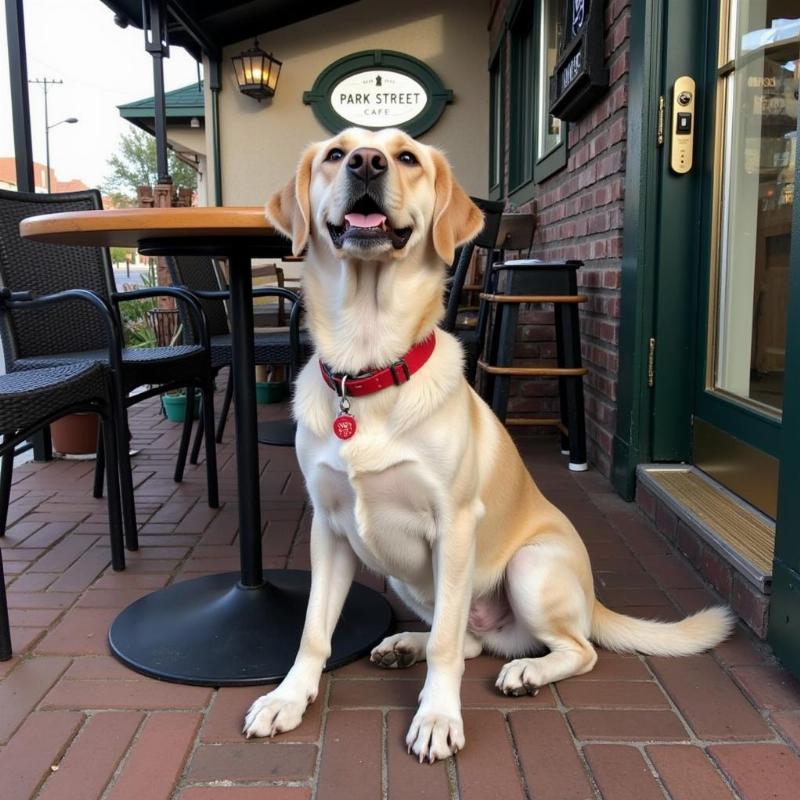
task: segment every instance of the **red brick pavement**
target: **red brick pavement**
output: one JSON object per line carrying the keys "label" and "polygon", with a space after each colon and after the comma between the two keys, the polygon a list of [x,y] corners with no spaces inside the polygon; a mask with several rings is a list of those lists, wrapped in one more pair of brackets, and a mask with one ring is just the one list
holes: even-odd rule
{"label": "red brick pavement", "polygon": [[[133,408],[135,478],[142,545],[123,574],[110,571],[104,502],[91,498],[92,463],[60,461],[23,465],[16,471],[8,534],[2,543],[12,617],[15,659],[0,665],[0,795],[3,799],[152,800],[421,800],[632,799],[796,798],[800,777],[800,688],[764,647],[740,626],[732,639],[710,654],[679,660],[601,653],[594,672],[545,689],[535,698],[504,698],[492,686],[502,661],[486,656],[467,662],[462,694],[468,747],[456,758],[437,765],[418,765],[405,751],[404,736],[424,674],[424,664],[402,672],[382,671],[363,660],[330,674],[300,728],[273,741],[245,741],[240,735],[243,713],[261,688],[213,689],[165,684],[134,674],[107,655],[106,628],[118,611],[143,594],[179,579],[235,568],[238,557],[234,451],[229,437],[219,450],[221,509],[206,508],[203,466],[188,468],[182,485],[172,483],[171,470],[180,429],[160,418],[154,402]],[[520,439],[525,459],[543,490],[574,520],[592,553],[599,595],[613,608],[672,619],[716,599],[714,593],[634,506],[620,500],[597,472],[568,473],[552,438]],[[261,448],[266,565],[307,566],[309,515],[293,450]],[[381,588],[383,583],[365,575],[364,581]],[[399,620],[413,619],[398,607]]]}

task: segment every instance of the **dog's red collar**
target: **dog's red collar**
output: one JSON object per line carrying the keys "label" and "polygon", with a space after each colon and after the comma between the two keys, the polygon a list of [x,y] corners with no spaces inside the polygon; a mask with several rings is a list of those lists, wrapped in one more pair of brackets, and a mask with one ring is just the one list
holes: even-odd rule
{"label": "dog's red collar", "polygon": [[404,383],[427,362],[434,350],[436,342],[435,333],[431,332],[428,337],[414,345],[404,356],[385,368],[352,376],[335,373],[320,359],[320,368],[325,382],[341,396],[342,392],[342,382],[346,380],[345,388],[347,396],[356,397],[372,394],[392,386],[398,386]]}

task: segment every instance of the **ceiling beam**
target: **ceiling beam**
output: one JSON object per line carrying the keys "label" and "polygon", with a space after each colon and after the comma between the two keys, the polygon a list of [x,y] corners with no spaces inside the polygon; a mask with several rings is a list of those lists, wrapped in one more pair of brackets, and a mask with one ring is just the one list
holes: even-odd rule
{"label": "ceiling beam", "polygon": [[194,40],[208,57],[212,60],[218,60],[221,56],[221,48],[211,39],[203,28],[185,9],[181,0],[168,0],[168,8],[171,15],[179,24]]}

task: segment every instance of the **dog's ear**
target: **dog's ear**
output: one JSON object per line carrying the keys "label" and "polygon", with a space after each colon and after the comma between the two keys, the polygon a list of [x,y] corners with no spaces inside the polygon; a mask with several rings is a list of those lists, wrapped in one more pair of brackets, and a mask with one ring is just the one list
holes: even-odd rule
{"label": "dog's ear", "polygon": [[295,256],[300,255],[306,246],[310,232],[310,199],[311,165],[317,149],[315,144],[305,150],[299,162],[295,177],[281,190],[273,194],[267,203],[266,210],[267,219],[281,232],[292,240],[292,251]]}
{"label": "dog's ear", "polygon": [[483,228],[484,222],[483,214],[453,177],[450,165],[441,153],[433,150],[433,158],[436,172],[435,185],[435,200],[432,231],[434,248],[441,259],[448,265],[452,264],[455,254],[455,248],[477,236]]}

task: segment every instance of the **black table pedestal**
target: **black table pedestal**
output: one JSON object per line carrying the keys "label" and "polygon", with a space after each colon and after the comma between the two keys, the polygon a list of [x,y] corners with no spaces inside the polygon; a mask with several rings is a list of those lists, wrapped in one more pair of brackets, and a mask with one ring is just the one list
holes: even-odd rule
{"label": "black table pedestal", "polygon": [[[140,243],[139,251],[146,255],[185,254],[229,254],[229,264],[236,447],[241,572],[217,574],[176,583],[136,601],[117,616],[108,634],[111,651],[122,663],[148,676],[178,683],[214,686],[229,686],[268,683],[282,679],[293,664],[302,632],[310,585],[310,572],[291,570],[262,571],[261,522],[259,494],[259,464],[256,419],[251,256],[273,254],[261,238],[252,242],[238,239],[234,250],[224,237],[195,237],[191,241],[159,239]],[[337,667],[364,655],[387,633],[392,621],[391,608],[383,595],[354,583],[333,637],[332,652],[325,668]]]}
{"label": "black table pedestal", "polygon": [[[249,685],[276,682],[286,675],[294,660],[300,641],[310,585],[310,572],[295,570],[270,570],[265,572],[266,584],[254,590],[241,587],[238,573],[225,573],[197,578],[169,586],[136,601],[118,616],[110,628],[109,641],[112,652],[122,663],[148,676],[177,683],[210,686]],[[390,606],[372,590],[354,583],[334,634],[331,654],[325,669],[338,667],[358,658],[382,640],[391,622]]]}
{"label": "black table pedestal", "polygon": [[258,433],[257,439],[260,444],[270,445],[274,446],[293,447],[295,442],[296,430],[296,425],[293,419],[288,418],[277,420],[268,420],[259,422],[257,427]]}

